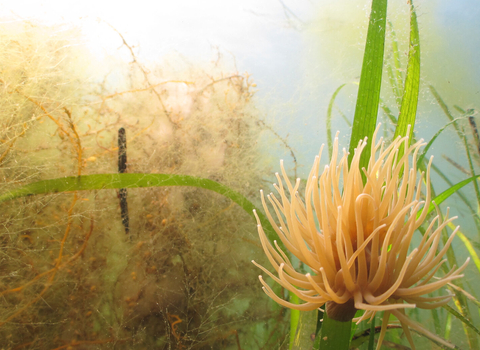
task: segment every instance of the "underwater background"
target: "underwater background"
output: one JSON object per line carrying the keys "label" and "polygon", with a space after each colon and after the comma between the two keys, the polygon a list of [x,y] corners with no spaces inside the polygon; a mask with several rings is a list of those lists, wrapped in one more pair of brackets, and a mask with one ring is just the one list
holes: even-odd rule
{"label": "underwater background", "polygon": [[[124,128],[126,137],[127,174],[187,175],[218,182],[261,208],[259,190],[271,191],[282,158],[291,177],[305,179],[321,145],[339,130],[341,147],[348,148],[370,11],[370,1],[269,1],[189,1],[167,2],[140,1],[126,5],[111,1],[0,3],[0,135],[0,196],[37,181],[76,176],[119,173],[119,129]],[[269,267],[258,236],[255,220],[233,198],[208,189],[208,185],[191,186],[187,185],[57,192],[7,200],[2,197],[0,236],[0,349],[310,349],[291,342],[290,311],[270,300],[262,290],[252,259]],[[477,129],[480,91],[480,25],[480,3],[473,1],[423,1],[415,2],[419,24],[422,64],[415,138],[429,140],[449,122],[427,152],[435,158],[432,182],[437,194],[480,171],[480,142]],[[449,207],[464,238],[456,237],[451,248],[460,264],[472,254],[462,285],[451,286],[465,298],[449,303],[471,322],[473,329],[444,309],[408,311],[410,317],[462,349],[476,348],[480,321],[478,297],[480,260],[474,260],[480,249],[479,190],[471,183],[442,203],[442,211]],[[395,129],[391,116],[399,116],[398,81],[404,78],[408,52],[409,8],[404,0],[389,2],[384,74],[379,115],[382,136],[390,140]],[[391,329],[382,348],[409,346],[401,330]],[[414,332],[417,348],[436,349],[441,347]],[[308,339],[315,330],[315,323],[304,335]],[[365,321],[356,330],[371,329]],[[276,294],[286,293],[276,285]]]}

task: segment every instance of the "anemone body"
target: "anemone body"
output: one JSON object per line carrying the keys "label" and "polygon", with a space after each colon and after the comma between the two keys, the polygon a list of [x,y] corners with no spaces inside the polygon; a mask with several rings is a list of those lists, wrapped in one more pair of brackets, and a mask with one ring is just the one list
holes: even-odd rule
{"label": "anemone body", "polygon": [[[414,233],[424,222],[431,202],[430,181],[431,158],[428,165],[426,175],[417,171],[416,164],[422,141],[409,146],[407,137],[397,139],[388,146],[381,139],[371,144],[371,157],[368,163],[368,169],[359,169],[360,156],[367,145],[367,139],[360,141],[356,149],[350,166],[346,149],[339,155],[337,134],[330,163],[319,174],[319,167],[323,146],[315,160],[307,181],[303,197],[299,194],[300,178],[292,185],[281,162],[282,175],[276,174],[278,184],[273,185],[279,194],[266,195],[276,217],[272,214],[261,190],[263,207],[271,224],[288,251],[311,269],[311,273],[304,274],[296,271],[292,263],[275,241],[276,250],[267,238],[257,216],[258,230],[263,248],[277,275],[272,274],[264,267],[254,263],[281,286],[298,296],[305,303],[293,304],[277,296],[266,282],[259,276],[265,293],[278,303],[286,307],[299,310],[314,310],[326,304],[326,311],[330,317],[339,321],[350,321],[358,310],[365,310],[363,316],[354,320],[359,322],[372,317],[379,311],[385,311],[377,348],[381,347],[390,314],[394,315],[400,322],[412,347],[414,346],[409,327],[421,332],[447,346],[453,346],[407,318],[404,308],[418,308],[431,309],[448,303],[453,294],[431,297],[423,296],[441,288],[453,280],[459,278],[468,261],[458,269],[454,268],[440,279],[433,276],[444,262],[443,258],[455,235],[456,229],[444,245],[440,247],[441,231],[456,217],[441,219],[440,213],[430,222],[418,245],[412,249],[411,244]],[[425,197],[422,201],[422,184],[425,180]],[[377,129],[372,140],[376,140]]]}

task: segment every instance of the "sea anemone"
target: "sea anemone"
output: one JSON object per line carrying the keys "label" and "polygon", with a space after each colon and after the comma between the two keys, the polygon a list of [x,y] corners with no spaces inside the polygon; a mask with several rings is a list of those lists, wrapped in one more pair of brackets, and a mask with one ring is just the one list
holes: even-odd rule
{"label": "sea anemone", "polygon": [[[430,172],[433,157],[429,160],[425,178],[423,171],[418,177],[417,160],[419,150],[424,144],[422,139],[409,147],[408,137],[399,137],[387,147],[382,138],[377,142],[372,142],[368,168],[359,169],[360,156],[367,145],[367,139],[360,141],[349,166],[348,153],[345,149],[339,162],[338,133],[335,140],[330,164],[325,166],[323,173],[319,177],[319,167],[323,146],[315,160],[307,180],[303,199],[299,192],[300,178],[292,185],[280,161],[282,176],[275,174],[279,184],[273,185],[279,194],[279,199],[272,193],[267,197],[273,208],[277,219],[273,218],[261,190],[262,203],[270,222],[283,244],[290,253],[310,268],[311,272],[305,274],[297,271],[285,252],[274,241],[275,249],[268,240],[257,216],[258,230],[263,248],[278,277],[253,261],[260,268],[276,282],[306,303],[294,304],[277,296],[270,286],[259,276],[264,292],[276,302],[286,307],[305,311],[317,309],[325,304],[328,317],[338,321],[361,321],[372,317],[379,311],[385,311],[377,348],[381,346],[387,327],[390,314],[394,315],[400,322],[410,344],[414,348],[413,342],[409,327],[447,346],[453,346],[407,318],[404,308],[416,308],[431,309],[447,304],[453,295],[447,291],[446,295],[430,297],[423,296],[438,290],[459,277],[467,265],[468,260],[458,269],[454,268],[441,278],[433,277],[446,259],[442,259],[448,249],[458,229],[454,230],[444,245],[440,248],[441,232],[456,217],[448,218],[448,210],[443,220],[437,207],[437,215],[424,230],[414,250],[409,249],[415,231],[424,224],[431,201]],[[365,310],[361,317],[353,318],[358,310]],[[425,200],[420,194],[425,180]],[[378,126],[372,139],[376,141]]]}

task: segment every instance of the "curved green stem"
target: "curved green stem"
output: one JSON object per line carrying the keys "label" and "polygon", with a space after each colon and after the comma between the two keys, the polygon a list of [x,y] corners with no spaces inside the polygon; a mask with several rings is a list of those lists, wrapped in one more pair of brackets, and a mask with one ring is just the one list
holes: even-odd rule
{"label": "curved green stem", "polygon": [[[36,182],[8,191],[0,195],[0,203],[17,198],[35,195],[86,190],[91,190],[131,188],[161,187],[168,186],[190,186],[202,188],[216,192],[232,200],[245,210],[254,219],[253,210],[256,209],[255,205],[239,193],[224,185],[212,180],[193,176],[183,175],[134,173],[126,174],[115,173],[117,174],[99,174],[67,177]],[[268,219],[263,215],[261,211],[255,210],[267,235],[270,240],[276,239],[276,235]],[[282,242],[278,242],[281,248],[283,246]]]}

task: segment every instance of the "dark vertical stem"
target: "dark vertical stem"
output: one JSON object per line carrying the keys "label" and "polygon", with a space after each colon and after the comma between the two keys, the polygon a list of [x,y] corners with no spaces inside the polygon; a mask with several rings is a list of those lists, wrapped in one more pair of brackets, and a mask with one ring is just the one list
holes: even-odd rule
{"label": "dark vertical stem", "polygon": [[[124,128],[120,128],[118,131],[118,173],[125,173],[127,168],[127,156],[126,149],[127,145],[126,140],[126,133]],[[121,213],[122,223],[125,229],[125,233],[129,235],[129,219],[128,212],[127,191],[126,187],[119,189],[119,194]]]}
{"label": "dark vertical stem", "polygon": [[[472,129],[473,136],[475,141],[479,155],[480,155],[480,137],[478,131],[477,126],[474,119],[473,115],[469,115],[468,118],[470,125]],[[467,112],[473,112],[469,110],[468,110]]]}

